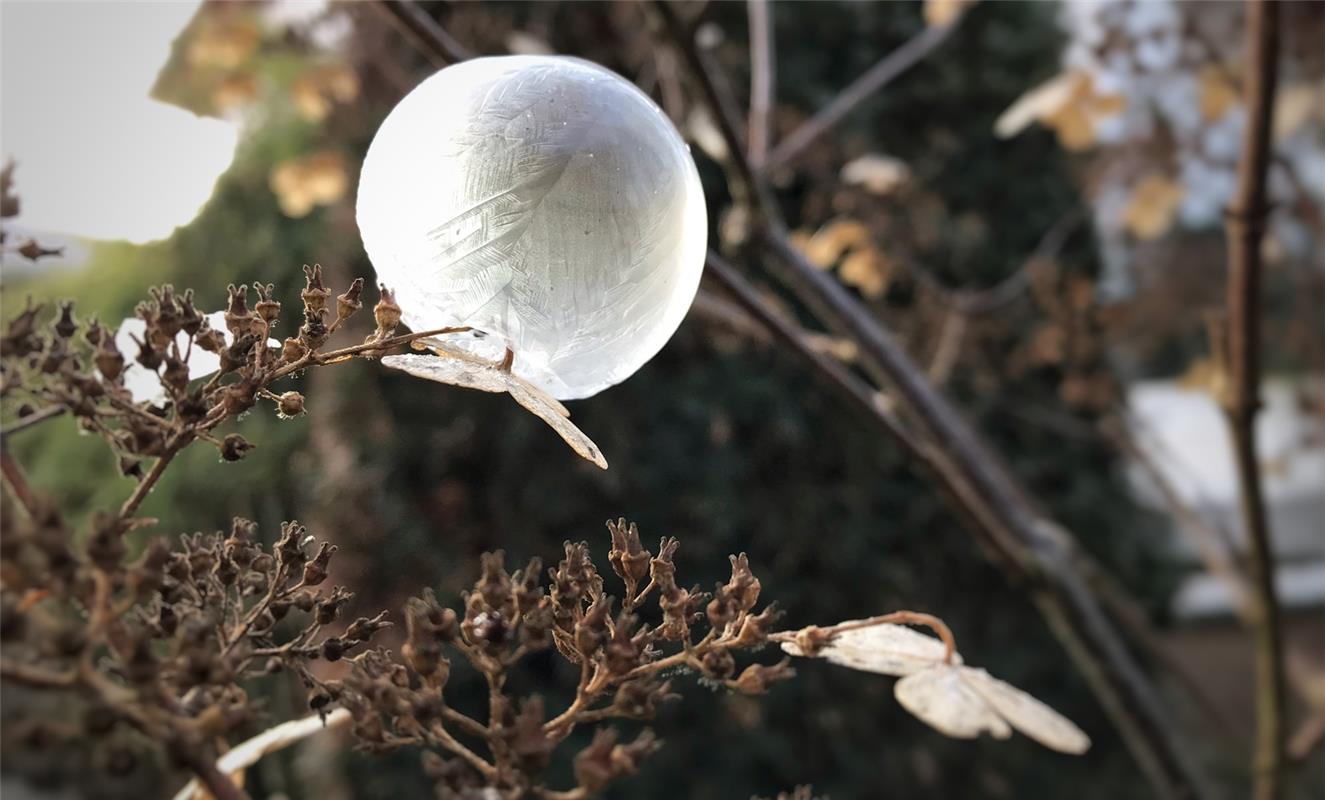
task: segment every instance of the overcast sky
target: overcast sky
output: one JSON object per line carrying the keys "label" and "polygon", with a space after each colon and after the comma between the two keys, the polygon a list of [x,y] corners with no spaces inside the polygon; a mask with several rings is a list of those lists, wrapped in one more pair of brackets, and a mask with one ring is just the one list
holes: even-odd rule
{"label": "overcast sky", "polygon": [[22,202],[20,221],[25,227],[101,239],[152,240],[168,236],[176,226],[188,223],[211,194],[216,179],[231,162],[238,134],[234,125],[149,99],[148,92],[170,52],[170,43],[193,16],[199,2],[78,2],[3,0],[0,4],[0,157],[17,160],[16,187]]}

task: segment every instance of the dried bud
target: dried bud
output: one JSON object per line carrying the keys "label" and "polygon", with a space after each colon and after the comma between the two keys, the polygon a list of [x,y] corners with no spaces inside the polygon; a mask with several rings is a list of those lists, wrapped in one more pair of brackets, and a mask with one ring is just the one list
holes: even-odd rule
{"label": "dried bud", "polygon": [[608,635],[607,621],[613,598],[603,596],[595,600],[585,612],[582,618],[575,626],[574,632],[576,648],[583,657],[590,658],[598,651],[606,640]]}
{"label": "dried bud", "polygon": [[306,285],[301,295],[305,308],[305,317],[315,317],[320,319],[326,308],[326,302],[331,293],[324,285],[322,279],[322,268],[318,263],[310,267],[305,264],[303,268],[306,276]]}
{"label": "dried bud", "polygon": [[761,586],[760,582],[751,572],[746,553],[729,556],[732,569],[732,576],[725,588],[726,594],[741,612],[748,612],[757,602]]}
{"label": "dried bud", "polygon": [[314,558],[305,565],[301,581],[303,585],[311,587],[320,585],[327,578],[329,561],[338,549],[335,545],[323,542]]}
{"label": "dried bud", "polygon": [[701,660],[701,669],[705,677],[717,680],[724,680],[731,677],[735,670],[735,660],[728,649],[715,649],[707,651]]}
{"label": "dried bud", "polygon": [[355,279],[345,293],[337,296],[337,315],[336,324],[340,324],[361,309],[363,304],[361,298],[364,282],[361,277]]}
{"label": "dried bud", "polygon": [[301,344],[306,351],[314,351],[321,347],[329,336],[329,332],[323,321],[320,313],[315,314],[311,311],[306,311],[304,324],[299,331],[299,339]]}
{"label": "dried bud", "polygon": [[99,372],[109,381],[116,381],[122,373],[125,365],[125,359],[116,346],[112,336],[104,335],[101,339],[94,354],[94,362]]}
{"label": "dried bud", "polygon": [[379,286],[380,298],[374,309],[374,316],[376,324],[375,339],[380,340],[390,337],[401,320],[401,310],[395,301],[394,294],[385,286]]}
{"label": "dried bud", "polygon": [[194,294],[192,289],[188,289],[183,293],[180,305],[180,322],[181,328],[187,335],[192,336],[197,334],[203,323],[204,317],[196,308],[194,304]]}
{"label": "dried bud", "polygon": [[204,325],[195,336],[195,345],[208,352],[218,354],[227,348],[226,341],[223,334],[220,331],[210,327],[204,319]]}
{"label": "dried bud", "polygon": [[60,316],[54,326],[54,330],[57,336],[65,339],[71,338],[77,330],[77,324],[73,314],[74,305],[73,301],[65,301],[60,304]]}
{"label": "dried bud", "polygon": [[296,391],[288,391],[278,396],[278,416],[283,419],[287,419],[299,416],[303,414],[305,410],[305,399],[303,395]]}
{"label": "dried bud", "polygon": [[243,459],[255,447],[237,433],[231,433],[224,437],[220,451],[222,459],[229,462],[235,462]]}
{"label": "dried bud", "polygon": [[228,306],[224,316],[226,327],[236,339],[237,339],[251,332],[251,313],[247,307],[247,285],[236,286],[232,284],[227,287],[228,291]]}
{"label": "dried bud", "polygon": [[273,299],[274,286],[270,284],[255,283],[254,288],[259,298],[253,309],[257,314],[269,327],[274,324],[279,315],[281,304]]}
{"label": "dried bud", "polygon": [[626,583],[628,589],[632,591],[649,575],[650,569],[651,554],[642,548],[637,526],[622,518],[614,522],[610,520],[606,523],[612,539],[612,548],[609,554],[609,560],[614,570]]}
{"label": "dried bud", "polygon": [[297,362],[307,354],[308,350],[299,338],[289,337],[284,340],[281,350],[281,363],[286,364],[291,364]]}
{"label": "dried bud", "polygon": [[747,695],[756,695],[765,694],[773,683],[783,681],[794,677],[796,671],[789,666],[791,658],[785,658],[780,662],[773,665],[764,665],[754,664],[746,668],[737,679],[726,682],[730,688]]}

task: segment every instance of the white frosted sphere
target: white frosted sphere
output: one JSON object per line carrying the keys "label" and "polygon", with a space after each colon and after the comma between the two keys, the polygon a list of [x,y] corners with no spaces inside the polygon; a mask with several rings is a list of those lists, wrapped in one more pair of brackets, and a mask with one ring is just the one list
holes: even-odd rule
{"label": "white frosted sphere", "polygon": [[679,133],[655,103],[629,81],[593,63],[569,57],[511,56],[474,59],[443,69],[419,85],[391,111],[374,138],[362,167],[356,211],[361,235],[380,282],[396,292],[405,323],[415,330],[467,324],[477,332],[447,340],[485,358],[500,360],[507,345],[515,352],[514,373],[561,400],[587,397],[628,377],[658,352],[679,326],[697,290],[706,253],[707,213],[696,167]]}

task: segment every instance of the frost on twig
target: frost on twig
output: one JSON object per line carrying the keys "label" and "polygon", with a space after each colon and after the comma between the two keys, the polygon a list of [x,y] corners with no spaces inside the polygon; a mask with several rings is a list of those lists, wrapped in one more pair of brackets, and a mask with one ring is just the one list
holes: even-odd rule
{"label": "frost on twig", "polygon": [[[790,655],[816,657],[850,668],[900,677],[893,693],[906,710],[945,735],[957,738],[974,738],[984,732],[1003,740],[1015,729],[1048,748],[1070,754],[1085,753],[1091,741],[1075,724],[1032,696],[976,667],[965,666],[945,625],[934,617],[910,612],[899,612],[871,619],[845,622],[829,628],[808,627],[798,631],[771,635]],[[940,633],[940,638],[921,633],[896,622],[923,624]]]}
{"label": "frost on twig", "polygon": [[435,382],[493,393],[507,393],[519,404],[552,427],[577,454],[603,469],[608,469],[607,461],[595,443],[569,420],[569,411],[561,403],[533,385],[500,366],[430,342],[429,347],[439,355],[410,354],[389,356],[382,358],[383,365]]}

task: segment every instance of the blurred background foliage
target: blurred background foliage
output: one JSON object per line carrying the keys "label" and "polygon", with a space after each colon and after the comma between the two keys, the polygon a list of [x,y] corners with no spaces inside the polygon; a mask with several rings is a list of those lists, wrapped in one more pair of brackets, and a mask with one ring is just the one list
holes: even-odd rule
{"label": "blurred background foliage", "polygon": [[[500,397],[434,386],[355,361],[297,378],[311,411],[287,422],[260,408],[240,428],[258,448],[241,464],[226,464],[204,446],[191,449],[143,507],[161,523],[149,536],[226,527],[233,515],[252,517],[272,536],[283,519],[298,518],[342,548],[333,581],[354,588],[359,612],[392,607],[427,585],[452,599],[472,581],[480,552],[501,548],[516,562],[535,554],[554,562],[565,539],[587,539],[605,554],[604,518],[626,515],[650,538],[679,536],[682,578],[707,585],[725,576],[728,553],[745,551],[790,624],[825,623],[904,607],[944,616],[973,660],[1049,702],[1090,732],[1095,747],[1082,759],[1051,755],[1027,740],[962,742],[944,739],[897,708],[887,679],[811,663],[765,698],[751,699],[692,685],[655,723],[667,747],[613,796],[719,798],[770,795],[804,783],[831,797],[1127,797],[1139,792],[1137,771],[1079,676],[1022,591],[985,559],[935,493],[873,429],[783,352],[701,303],[662,353],[627,383],[574,406],[576,420],[607,452],[613,467],[602,473],[575,458],[543,425]],[[149,284],[192,287],[207,310],[220,308],[229,282],[273,282],[287,308],[296,308],[304,263],[321,263],[337,292],[355,275],[372,276],[352,219],[357,167],[379,121],[406,90],[433,68],[366,3],[334,10],[348,22],[332,47],[265,17],[261,4],[207,4],[179,41],[155,88],[157,96],[204,114],[241,115],[244,133],[235,161],[196,220],[160,243],[100,243],[78,270],[5,276],[4,311],[11,314],[25,296],[77,298],[80,312],[112,323],[128,315]],[[964,288],[988,287],[1017,272],[1051,229],[1083,208],[1081,166],[1043,127],[1006,140],[993,135],[995,119],[1029,86],[1057,73],[1063,40],[1053,3],[980,3],[937,54],[872,99],[775,179],[789,219],[807,241],[835,218],[865,218],[889,249],[842,278],[853,283],[915,351],[929,351],[934,301],[907,263],[931,264],[930,278]],[[1099,438],[1062,433],[1091,426],[1116,398],[1096,353],[1018,361],[1059,299],[1098,275],[1096,246],[1088,225],[1069,225],[1050,284],[1011,310],[980,320],[981,334],[946,376],[948,385],[1031,489],[1159,622],[1180,568],[1165,554],[1161,521],[1130,501],[1114,454]],[[785,132],[925,23],[920,3],[779,2],[776,6],[778,128]],[[485,54],[542,42],[557,52],[582,55],[649,84],[666,105],[669,78],[637,5],[603,3],[424,4],[466,45]],[[320,745],[303,755],[268,758],[250,777],[256,796],[398,798],[427,793],[416,759],[401,753],[384,762]],[[15,442],[16,454],[76,519],[118,501],[131,487],[102,446],[61,421]],[[744,3],[721,3],[707,10],[715,55],[739,88],[748,75]],[[842,184],[841,163],[880,151],[906,164],[911,188],[882,197]],[[525,679],[554,706],[569,699],[575,678],[547,657]],[[298,690],[274,679],[264,687],[274,718],[298,713]],[[131,776],[81,785],[86,796],[138,796]],[[713,210],[726,206],[717,166],[695,147]],[[476,676],[456,676],[453,696],[472,695],[483,698]]]}

